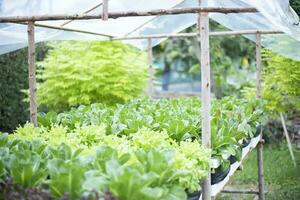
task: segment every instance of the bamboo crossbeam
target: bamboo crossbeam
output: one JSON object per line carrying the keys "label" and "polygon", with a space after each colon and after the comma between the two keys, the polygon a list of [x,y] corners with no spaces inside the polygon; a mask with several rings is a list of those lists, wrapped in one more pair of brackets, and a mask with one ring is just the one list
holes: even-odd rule
{"label": "bamboo crossbeam", "polygon": [[232,190],[225,189],[220,192],[224,193],[239,194],[254,194],[258,195],[260,193],[258,192],[260,191],[251,189],[247,190],[243,189],[238,190],[236,189],[237,190],[230,189]]}
{"label": "bamboo crossbeam", "polygon": [[225,31],[211,32],[210,36],[222,36],[229,35],[227,36],[234,35],[244,35],[261,34],[283,34],[284,32],[276,30],[243,30],[241,31]]}
{"label": "bamboo crossbeam", "polygon": [[[152,39],[171,38],[181,38],[196,37],[200,35],[197,33],[179,33],[177,34],[157,34],[147,35],[127,37],[114,37],[110,39],[113,40],[130,40],[147,39],[152,38]],[[274,30],[243,30],[241,31],[224,31],[210,32],[209,35],[212,36],[221,36],[240,35],[251,35],[259,33],[260,34],[282,34],[285,32]]]}
{"label": "bamboo crossbeam", "polygon": [[153,97],[156,98],[164,98],[171,99],[185,97],[201,97],[201,92],[184,92],[162,91],[154,91],[153,93]]}
{"label": "bamboo crossbeam", "polygon": [[[83,13],[83,14],[87,14],[92,11],[96,9],[102,5],[103,3],[102,2],[93,7],[89,9],[84,12]],[[75,20],[70,20],[68,21],[67,21],[61,24],[60,27],[62,27],[72,22],[73,21]]]}
{"label": "bamboo crossbeam", "polygon": [[[47,28],[57,30],[61,30],[70,32],[74,32],[86,34],[101,36],[106,37],[110,39],[113,37],[113,36],[106,34],[93,32],[76,29],[63,27],[61,27],[55,26],[42,24],[38,23],[35,23],[34,26],[43,28]],[[21,24],[27,25],[28,23],[24,22],[26,23],[18,23]]]}
{"label": "bamboo crossbeam", "polygon": [[[35,26],[38,27],[47,28],[56,30],[60,30],[72,32],[76,32],[86,34],[101,36],[107,37],[110,40],[137,40],[142,39],[140,40],[152,38],[151,39],[172,38],[182,38],[197,37],[199,33],[188,33],[168,34],[155,34],[138,36],[128,37],[115,37],[111,35],[100,33],[70,28],[48,25],[37,23],[35,23]],[[285,32],[274,30],[245,30],[241,31],[224,31],[210,32],[210,36],[227,36],[233,35],[231,36],[238,35],[251,35],[259,33],[260,34],[282,34]],[[19,23],[22,24],[27,25],[27,23]]]}
{"label": "bamboo crossbeam", "polygon": [[[38,27],[47,28],[57,30],[61,30],[70,32],[74,32],[93,35],[102,36],[107,37],[107,39],[112,40],[140,40],[152,38],[151,39],[173,38],[183,38],[196,37],[200,35],[197,33],[187,33],[167,34],[154,34],[148,35],[121,37],[116,37],[111,35],[100,33],[71,28],[69,28],[58,26],[48,25],[37,23],[35,23],[35,26]],[[263,35],[268,34],[283,34],[284,32],[276,30],[244,30],[240,31],[222,31],[210,32],[209,36],[224,36],[245,35],[249,35],[258,34],[258,33]],[[18,23],[21,24],[27,25],[27,23]]]}
{"label": "bamboo crossbeam", "polygon": [[[252,7],[245,8],[213,7],[191,7],[189,8],[178,8],[162,9],[158,9],[146,11],[131,11],[115,12],[111,12],[107,13],[107,17],[114,19],[122,17],[130,17],[147,16],[170,15],[184,14],[199,13],[201,12],[206,13],[211,12],[228,14],[226,13],[253,13],[258,12],[256,8]],[[54,15],[45,15],[23,16],[4,16],[0,17],[0,23],[14,23],[19,22],[38,21],[42,21],[65,20],[81,20],[98,19],[102,19],[103,17],[102,13],[97,15],[83,14],[64,15],[64,14],[58,15],[60,14]]]}

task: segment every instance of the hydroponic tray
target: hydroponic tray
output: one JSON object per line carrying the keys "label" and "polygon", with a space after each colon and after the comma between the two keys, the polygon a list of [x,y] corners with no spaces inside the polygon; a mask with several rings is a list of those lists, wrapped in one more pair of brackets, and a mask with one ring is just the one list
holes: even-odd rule
{"label": "hydroponic tray", "polygon": [[[261,135],[251,139],[251,141],[249,145],[242,149],[242,156],[241,161],[235,162],[235,163],[231,165],[229,173],[224,180],[216,184],[212,185],[211,190],[211,195],[212,197],[216,197],[217,194],[221,192],[230,179],[231,175],[232,177],[233,175],[242,163],[247,156],[258,144],[261,138]],[[201,195],[199,200],[202,200],[202,195]]]}

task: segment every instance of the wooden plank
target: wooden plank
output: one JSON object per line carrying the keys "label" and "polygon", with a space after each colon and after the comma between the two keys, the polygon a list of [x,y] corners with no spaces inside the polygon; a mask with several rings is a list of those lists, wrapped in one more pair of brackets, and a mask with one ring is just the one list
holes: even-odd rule
{"label": "wooden plank", "polygon": [[29,83],[29,91],[30,111],[30,119],[31,123],[33,123],[35,127],[38,125],[37,122],[37,106],[36,87],[36,75],[35,56],[35,45],[34,26],[34,22],[28,22],[28,30],[27,28],[28,34],[28,63]]}
{"label": "wooden plank", "polygon": [[[211,133],[210,118],[211,102],[210,71],[210,60],[209,37],[209,20],[208,13],[200,13],[199,25],[200,31],[201,58],[201,88],[202,96],[201,94],[202,106],[201,112],[202,118],[202,144],[204,148],[211,149]],[[203,200],[211,200],[211,174],[209,169],[208,178],[203,181],[202,188]]]}
{"label": "wooden plank", "polygon": [[[193,13],[200,13],[198,12],[206,13],[210,12],[219,13],[253,13],[258,12],[256,8],[252,7],[244,8],[240,8],[218,7],[192,7],[188,8],[177,8],[163,9],[159,9],[144,11],[134,11],[112,12],[108,12],[108,18],[117,19],[115,18],[126,17],[151,16],[168,15],[186,14]],[[102,19],[102,14],[97,15],[85,14],[76,14],[70,15],[63,14],[59,15],[45,15],[23,16],[0,16],[0,23],[13,23],[17,22],[38,21],[42,21],[63,20],[81,20],[98,19]]]}

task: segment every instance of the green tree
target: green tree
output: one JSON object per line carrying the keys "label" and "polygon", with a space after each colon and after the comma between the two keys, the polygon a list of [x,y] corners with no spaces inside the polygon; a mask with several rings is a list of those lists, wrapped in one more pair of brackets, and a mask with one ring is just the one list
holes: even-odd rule
{"label": "green tree", "polygon": [[[264,63],[262,77],[262,96],[267,102],[266,109],[269,113],[274,119],[278,118],[280,112],[289,114],[293,114],[295,112],[300,111],[300,61],[296,61],[280,55],[270,50],[264,49],[263,52],[263,59]],[[254,98],[256,93],[256,89],[254,86],[246,88],[242,91],[244,97],[249,98]]]}
{"label": "green tree", "polygon": [[[26,122],[29,118],[29,114],[28,110],[29,106],[24,100],[26,96],[21,90],[28,90],[28,75],[27,52],[27,48],[25,48],[9,53],[0,56],[0,77],[1,75],[0,84],[0,131],[4,131],[9,132],[15,129],[15,127]],[[48,48],[45,44],[41,43],[37,45],[36,50],[37,54],[36,57],[38,61],[42,60],[48,50]]]}
{"label": "green tree", "polygon": [[300,15],[300,0],[291,0],[290,3],[291,6],[295,11],[298,15],[299,17]]}
{"label": "green tree", "polygon": [[300,62],[285,57],[275,53],[269,50],[264,50],[264,59],[266,63],[263,73],[263,98],[268,101],[267,107],[275,116],[280,112],[288,112],[292,111],[296,109],[300,112]]}
{"label": "green tree", "polygon": [[76,106],[82,104],[89,104],[99,102],[108,104],[123,103],[142,94],[147,82],[147,71],[145,55],[136,49],[120,42],[113,42],[109,41],[103,42],[85,42],[62,42],[53,44],[54,48],[49,53],[44,61],[40,63],[43,68],[40,79],[43,81],[38,87],[38,100],[39,104],[53,110],[57,111],[67,109],[72,106]]}
{"label": "green tree", "polygon": [[[249,71],[254,73],[255,69],[255,44],[251,41],[241,36],[235,37],[228,37],[212,37],[210,41],[211,53],[211,60],[212,90],[215,94],[216,97],[220,98],[233,92],[238,92],[243,87],[249,85]],[[161,73],[166,74],[173,70],[182,73],[194,75],[200,75],[199,55],[200,57],[199,44],[196,38],[177,38],[167,40],[154,48],[154,56],[156,59],[163,60],[164,64],[164,68]],[[218,31],[227,30],[226,28],[211,20],[210,25],[212,31]],[[198,32],[197,27],[193,26],[185,30],[185,32]],[[180,67],[173,64],[177,62],[180,63]]]}

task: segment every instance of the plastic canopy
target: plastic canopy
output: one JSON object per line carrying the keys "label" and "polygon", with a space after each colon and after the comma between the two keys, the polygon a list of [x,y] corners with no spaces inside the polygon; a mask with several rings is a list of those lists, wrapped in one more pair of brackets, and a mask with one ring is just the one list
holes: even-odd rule
{"label": "plastic canopy", "polygon": [[[210,13],[209,17],[228,28],[232,30],[276,30],[284,32],[283,34],[262,35],[262,45],[290,58],[300,60],[300,30],[299,19],[295,12],[290,8],[288,0],[270,0],[266,1],[256,0],[202,0],[202,6],[216,7],[256,7],[259,13],[236,13],[232,14]],[[194,25],[197,21],[197,14],[181,14],[176,15],[137,17],[127,17],[103,21],[99,19],[70,21],[65,20],[36,22],[41,24],[87,31],[117,37],[146,35],[153,34],[171,34],[179,32],[190,26]],[[26,16],[50,14],[98,14],[102,12],[101,0],[42,0],[0,0],[0,16]],[[198,6],[198,0],[109,0],[109,11],[142,11],[154,9],[161,9],[191,7]],[[0,54],[2,54],[22,48],[27,46],[27,26],[19,24],[6,23],[0,25]],[[35,37],[37,42],[55,40],[105,40],[109,37],[96,35],[45,28],[36,27]],[[147,45],[147,40],[128,40],[127,42],[143,50]],[[160,43],[164,39],[157,39],[153,41],[153,45]],[[247,35],[248,39],[255,40],[256,37]]]}

